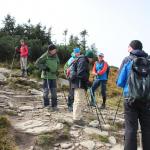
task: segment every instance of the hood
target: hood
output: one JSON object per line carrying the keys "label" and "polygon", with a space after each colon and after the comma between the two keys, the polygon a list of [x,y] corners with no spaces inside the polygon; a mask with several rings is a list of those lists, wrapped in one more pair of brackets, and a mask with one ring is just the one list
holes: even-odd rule
{"label": "hood", "polygon": [[142,50],[137,50],[139,49],[135,50],[132,50],[130,53],[130,55],[133,55],[139,57],[147,57],[149,55],[147,53]]}

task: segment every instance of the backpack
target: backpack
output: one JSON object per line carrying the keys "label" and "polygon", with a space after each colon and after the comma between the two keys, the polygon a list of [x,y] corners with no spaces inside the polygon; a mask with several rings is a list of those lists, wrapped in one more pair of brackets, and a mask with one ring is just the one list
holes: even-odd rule
{"label": "backpack", "polygon": [[129,74],[128,81],[129,97],[130,98],[133,100],[150,101],[150,60],[148,58],[140,57],[136,57],[138,58],[134,58],[131,62],[132,63],[131,66],[131,72]]}
{"label": "backpack", "polygon": [[77,61],[77,57],[76,60],[75,58],[69,66],[68,64],[68,60],[66,63],[64,67],[64,73],[66,77],[66,78],[70,79],[72,76],[73,72],[74,68],[73,70],[73,66]]}

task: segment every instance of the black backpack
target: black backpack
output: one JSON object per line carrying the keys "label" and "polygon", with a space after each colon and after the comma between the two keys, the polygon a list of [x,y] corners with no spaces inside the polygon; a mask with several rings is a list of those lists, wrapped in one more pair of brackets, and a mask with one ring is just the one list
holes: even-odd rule
{"label": "black backpack", "polygon": [[147,58],[141,57],[137,57],[135,58],[130,62],[132,63],[131,66],[131,71],[128,78],[129,97],[130,99],[135,100],[146,101],[150,101],[150,60]]}

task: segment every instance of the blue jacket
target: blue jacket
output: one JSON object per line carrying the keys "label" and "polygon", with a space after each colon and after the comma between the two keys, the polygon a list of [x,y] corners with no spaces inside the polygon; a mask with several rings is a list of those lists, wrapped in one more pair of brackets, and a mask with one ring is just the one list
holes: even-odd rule
{"label": "blue jacket", "polygon": [[131,69],[132,64],[132,60],[136,57],[146,57],[148,56],[147,53],[143,52],[145,51],[139,50],[133,50],[127,58],[126,56],[122,62],[121,67],[120,67],[117,79],[117,85],[118,87],[122,87],[123,89],[123,91],[124,97],[128,97],[128,82],[127,82]]}

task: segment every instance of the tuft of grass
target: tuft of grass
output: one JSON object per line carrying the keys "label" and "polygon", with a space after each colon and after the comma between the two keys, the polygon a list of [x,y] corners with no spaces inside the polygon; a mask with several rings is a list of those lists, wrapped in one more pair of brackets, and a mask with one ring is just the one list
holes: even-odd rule
{"label": "tuft of grass", "polygon": [[108,140],[109,137],[108,136],[104,136],[95,134],[93,134],[89,136],[91,137],[91,138],[104,143],[109,143],[109,138]]}
{"label": "tuft of grass", "polygon": [[0,116],[0,150],[17,150],[15,143],[14,137],[9,133],[10,131],[10,129],[11,125],[9,121],[6,117],[2,116]]}
{"label": "tuft of grass", "polygon": [[39,135],[36,141],[36,145],[37,145],[43,148],[48,148],[53,147],[53,146],[56,142],[66,140],[70,140],[70,132],[69,134],[70,129],[70,125],[66,124],[64,124],[64,127],[62,131],[55,131],[46,133]]}

